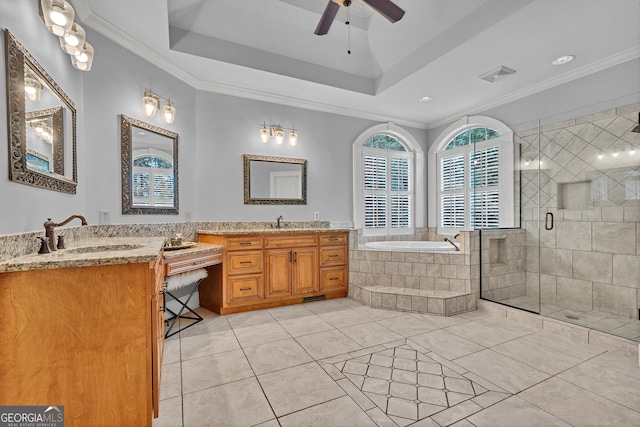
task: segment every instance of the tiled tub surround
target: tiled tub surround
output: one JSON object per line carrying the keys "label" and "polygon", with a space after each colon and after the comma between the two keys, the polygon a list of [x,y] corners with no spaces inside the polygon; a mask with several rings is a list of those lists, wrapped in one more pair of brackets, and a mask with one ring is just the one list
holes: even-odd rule
{"label": "tiled tub surround", "polygon": [[524,229],[501,229],[497,230],[480,230],[481,267],[481,290],[483,298],[498,301],[522,296],[527,294],[526,281],[526,233]]}
{"label": "tiled tub surround", "polygon": [[479,293],[478,266],[479,258],[479,238],[476,232],[462,232],[460,238],[461,252],[410,252],[370,250],[354,247],[350,248],[350,285],[349,296],[371,307],[448,316],[475,309]]}

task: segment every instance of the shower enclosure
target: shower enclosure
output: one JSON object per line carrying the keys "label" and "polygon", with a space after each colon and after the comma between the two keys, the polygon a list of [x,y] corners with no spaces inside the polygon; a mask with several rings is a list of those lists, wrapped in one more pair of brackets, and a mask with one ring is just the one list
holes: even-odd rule
{"label": "shower enclosure", "polygon": [[585,115],[571,113],[514,125],[514,143],[513,176],[520,215],[520,227],[506,229],[480,229],[481,298],[632,339],[640,341],[639,307],[640,303],[640,133],[635,132],[640,103],[613,108],[602,106],[588,109],[597,113]]}

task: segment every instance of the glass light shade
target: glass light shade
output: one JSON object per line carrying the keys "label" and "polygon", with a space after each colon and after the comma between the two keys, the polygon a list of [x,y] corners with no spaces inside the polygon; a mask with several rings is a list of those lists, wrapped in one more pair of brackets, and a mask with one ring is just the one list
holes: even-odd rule
{"label": "glass light shade", "polygon": [[153,117],[155,114],[158,108],[158,100],[155,98],[151,96],[145,95],[143,98],[143,112],[145,116],[149,117]]}
{"label": "glass light shade", "polygon": [[70,32],[74,21],[75,13],[71,5],[65,0],[40,0],[40,9],[41,17],[45,25],[50,32],[60,37],[64,36]]}
{"label": "glass light shade", "polygon": [[81,52],[71,56],[72,61],[72,65],[76,68],[83,71],[90,71],[94,55],[94,48],[88,43],[86,41],[83,45]]}
{"label": "glass light shade", "polygon": [[298,136],[294,128],[291,133],[289,135],[289,144],[292,146],[296,146],[297,142],[297,138]]}
{"label": "glass light shade", "polygon": [[282,144],[284,140],[284,133],[282,129],[278,129],[274,131],[274,134],[276,141],[277,144]]}
{"label": "glass light shade", "polygon": [[163,107],[162,110],[162,118],[164,122],[168,124],[172,124],[174,122],[175,116],[175,108],[169,103]]}
{"label": "glass light shade", "polygon": [[24,89],[27,98],[32,101],[39,101],[41,98],[41,91],[42,87],[40,83],[37,79],[30,77],[25,77],[25,85]]}
{"label": "glass light shade", "polygon": [[66,35],[60,38],[60,44],[63,51],[68,54],[73,55],[77,55],[82,53],[82,49],[85,43],[86,33],[84,29],[77,23],[73,23],[71,31]]}
{"label": "glass light shade", "polygon": [[260,131],[260,139],[262,143],[267,143],[269,139],[269,130],[265,127],[267,126],[263,126],[263,127]]}

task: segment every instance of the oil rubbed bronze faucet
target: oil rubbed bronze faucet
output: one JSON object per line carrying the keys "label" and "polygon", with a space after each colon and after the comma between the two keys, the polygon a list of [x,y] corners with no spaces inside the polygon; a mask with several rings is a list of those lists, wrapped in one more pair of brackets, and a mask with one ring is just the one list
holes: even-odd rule
{"label": "oil rubbed bronze faucet", "polygon": [[76,218],[80,219],[82,226],[86,226],[87,222],[85,218],[81,215],[73,215],[60,223],[54,223],[49,217],[44,224],[45,230],[45,235],[48,240],[49,247],[51,251],[57,251],[55,241],[55,227],[64,226],[72,220]]}
{"label": "oil rubbed bronze faucet", "polygon": [[283,216],[281,215],[277,217],[277,219],[276,228],[279,229],[281,228],[281,220],[283,220]]}

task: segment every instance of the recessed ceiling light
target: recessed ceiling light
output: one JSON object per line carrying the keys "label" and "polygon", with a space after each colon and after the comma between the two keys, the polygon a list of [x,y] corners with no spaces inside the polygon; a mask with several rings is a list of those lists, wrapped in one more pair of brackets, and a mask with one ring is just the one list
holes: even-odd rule
{"label": "recessed ceiling light", "polygon": [[434,99],[433,98],[432,96],[424,96],[419,99],[420,102],[428,102]]}
{"label": "recessed ceiling light", "polygon": [[568,63],[572,61],[576,57],[573,55],[566,55],[557,58],[554,60],[552,62],[553,65],[563,65]]}

